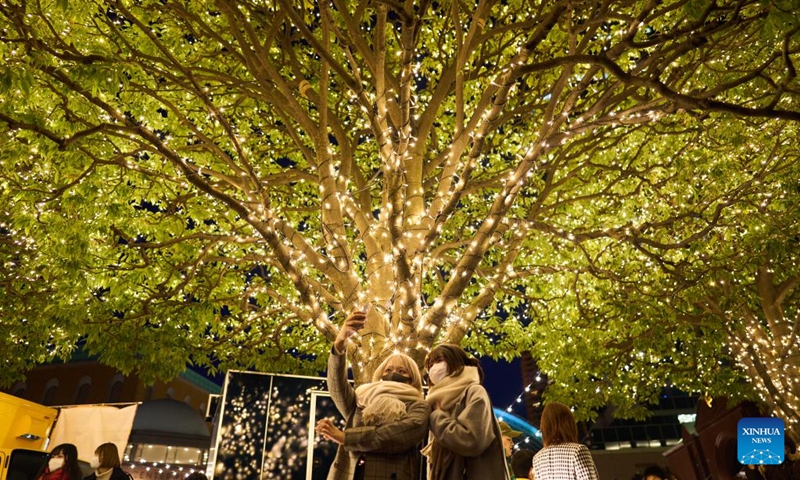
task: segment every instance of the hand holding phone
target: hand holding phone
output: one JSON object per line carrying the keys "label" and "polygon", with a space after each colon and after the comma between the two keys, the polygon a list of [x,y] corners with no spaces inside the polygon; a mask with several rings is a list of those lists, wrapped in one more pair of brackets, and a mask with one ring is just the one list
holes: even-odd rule
{"label": "hand holding phone", "polygon": [[343,353],[345,349],[345,341],[355,334],[364,327],[366,319],[366,312],[354,311],[349,314],[341,328],[334,343],[334,347],[338,353]]}

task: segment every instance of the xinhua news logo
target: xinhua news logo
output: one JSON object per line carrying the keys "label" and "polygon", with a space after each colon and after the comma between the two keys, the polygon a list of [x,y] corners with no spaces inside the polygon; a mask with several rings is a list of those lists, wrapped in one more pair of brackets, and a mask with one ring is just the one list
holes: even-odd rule
{"label": "xinhua news logo", "polygon": [[784,463],[784,423],[782,419],[776,418],[741,418],[738,423],[738,433],[737,437],[738,451],[738,459],[741,464],[748,465],[772,465]]}

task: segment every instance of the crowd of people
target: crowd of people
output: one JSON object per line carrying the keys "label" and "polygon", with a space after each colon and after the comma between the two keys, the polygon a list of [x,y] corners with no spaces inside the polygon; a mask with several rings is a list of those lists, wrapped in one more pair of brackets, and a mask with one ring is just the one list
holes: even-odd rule
{"label": "crowd of people", "polygon": [[[366,315],[362,312],[354,312],[347,317],[332,347],[328,361],[327,382],[331,398],[344,419],[344,429],[330,419],[320,419],[316,425],[316,433],[339,446],[328,476],[329,480],[454,480],[513,480],[509,467],[517,460],[512,458],[513,438],[521,434],[495,418],[489,394],[483,385],[484,373],[478,360],[455,344],[440,344],[429,352],[423,363],[428,385],[427,395],[423,395],[423,374],[413,359],[401,352],[387,356],[375,371],[371,382],[355,387],[347,379],[346,341],[364,326]],[[594,480],[599,477],[586,447],[577,441],[577,427],[569,409],[561,404],[549,403],[544,411],[541,427],[545,447],[537,454],[528,458],[525,475],[516,478],[562,478]],[[49,461],[36,478],[42,480],[129,480],[131,476],[121,469],[119,453],[113,442],[98,446],[91,462],[92,473],[84,478],[79,467],[77,448],[71,444],[61,444],[52,449]],[[196,473],[184,480],[206,480],[205,474]],[[422,473],[423,455],[427,461],[427,475]]]}
{"label": "crowd of people", "polygon": [[[105,443],[97,447],[89,463],[92,471],[89,475],[85,476],[79,464],[78,450],[74,444],[65,443],[56,446],[50,451],[47,463],[43,465],[36,477],[37,480],[132,480],[131,475],[124,471],[121,467],[119,452],[115,444],[111,443]],[[194,472],[184,480],[208,480],[204,473]]]}
{"label": "crowd of people", "polygon": [[[424,359],[424,372],[429,387],[427,396],[423,396],[423,374],[413,359],[402,353],[389,354],[374,372],[371,382],[355,387],[347,379],[346,341],[365,325],[365,312],[353,312],[346,319],[332,347],[328,361],[327,381],[332,400],[345,420],[342,430],[331,419],[321,419],[316,425],[316,433],[339,446],[327,480],[422,480],[422,456],[427,457],[427,480],[599,480],[598,472],[588,448],[579,441],[576,421],[570,409],[559,402],[548,403],[543,410],[540,425],[543,448],[537,452],[526,449],[513,450],[513,439],[522,434],[495,417],[489,396],[483,385],[484,374],[478,361],[457,345],[444,343],[434,347]],[[71,444],[61,444],[52,449],[48,461],[37,476],[37,480],[128,480],[132,477],[120,468],[120,456],[113,442],[98,446],[90,463],[93,472],[84,478],[79,466],[77,448]],[[744,471],[748,480],[800,480],[800,463],[791,462],[772,468],[751,468]],[[651,466],[633,480],[669,480],[673,478],[661,467]],[[208,480],[204,474],[196,471],[184,480]],[[793,459],[793,451],[788,451],[787,458]]]}
{"label": "crowd of people", "polygon": [[[345,429],[339,429],[331,419],[321,419],[316,426],[317,434],[340,445],[328,476],[328,480],[420,480],[421,455],[427,456],[428,480],[508,480],[515,478],[510,472],[521,457],[512,458],[513,439],[520,434],[496,419],[487,390],[482,385],[484,374],[478,361],[456,344],[440,344],[431,349],[423,363],[429,386],[427,397],[422,395],[422,374],[414,361],[405,354],[395,353],[384,360],[375,371],[371,382],[354,388],[347,380],[346,341],[365,325],[365,312],[353,312],[346,318],[329,355],[327,381],[332,400],[345,420]],[[597,470],[586,446],[578,442],[577,426],[571,411],[563,404],[551,403],[545,407],[542,419],[543,450],[528,458],[527,469],[520,478],[598,480]]]}

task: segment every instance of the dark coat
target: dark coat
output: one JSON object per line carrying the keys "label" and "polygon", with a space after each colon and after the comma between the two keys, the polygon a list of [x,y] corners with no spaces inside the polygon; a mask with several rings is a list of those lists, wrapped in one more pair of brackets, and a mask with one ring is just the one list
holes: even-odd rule
{"label": "dark coat", "polygon": [[361,410],[357,405],[355,391],[347,378],[345,355],[333,352],[329,355],[327,381],[333,401],[346,421],[344,444],[339,446],[335,459],[328,476],[328,480],[350,480],[354,477],[355,468],[359,458],[364,457],[364,480],[420,480],[420,449],[427,432],[430,406],[424,401],[406,403],[407,411],[404,417],[390,424],[378,426],[361,426]]}
{"label": "dark coat", "polygon": [[[118,467],[115,467],[112,472],[110,480],[132,480],[132,478],[129,474]],[[96,474],[94,471],[93,473],[85,477],[84,476],[84,480],[96,480],[97,478]]]}

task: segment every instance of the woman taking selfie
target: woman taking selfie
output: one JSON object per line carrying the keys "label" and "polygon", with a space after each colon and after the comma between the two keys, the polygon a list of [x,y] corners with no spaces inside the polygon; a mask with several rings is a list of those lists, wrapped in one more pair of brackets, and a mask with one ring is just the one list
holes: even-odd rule
{"label": "woman taking selfie", "polygon": [[354,312],[348,316],[335,341],[328,362],[327,381],[331,396],[337,408],[347,422],[343,431],[327,418],[317,422],[316,433],[339,444],[335,460],[328,475],[328,480],[376,480],[381,479],[416,480],[420,478],[420,447],[428,428],[429,407],[422,397],[422,383],[418,367],[411,358],[403,354],[394,354],[387,357],[375,371],[371,382],[355,388],[348,382],[345,356],[347,339],[363,327],[366,317],[363,312]]}

